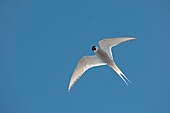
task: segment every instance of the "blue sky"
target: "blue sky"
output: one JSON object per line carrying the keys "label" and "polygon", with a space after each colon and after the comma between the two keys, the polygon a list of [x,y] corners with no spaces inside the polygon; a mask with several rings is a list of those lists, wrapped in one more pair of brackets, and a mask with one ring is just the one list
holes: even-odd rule
{"label": "blue sky", "polygon": [[[170,1],[166,0],[71,0],[61,0],[0,0],[0,65],[0,112],[3,113],[105,113],[166,113],[170,112],[170,71],[169,67],[170,61],[170,55],[169,51],[170,47]],[[128,87],[112,69],[106,66],[96,67],[87,71],[79,80],[72,89],[70,93],[67,91],[70,78],[79,60],[85,55],[94,55],[90,48],[94,45],[98,45],[98,41],[107,37],[119,37],[122,36],[129,36],[137,38],[137,40],[124,43],[112,49],[115,60],[117,64],[132,83]]]}

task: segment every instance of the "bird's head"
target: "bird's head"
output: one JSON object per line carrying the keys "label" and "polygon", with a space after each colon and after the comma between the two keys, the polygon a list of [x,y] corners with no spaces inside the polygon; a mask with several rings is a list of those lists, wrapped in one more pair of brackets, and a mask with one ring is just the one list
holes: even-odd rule
{"label": "bird's head", "polygon": [[93,46],[92,49],[92,51],[96,52],[98,49],[98,47],[97,46]]}

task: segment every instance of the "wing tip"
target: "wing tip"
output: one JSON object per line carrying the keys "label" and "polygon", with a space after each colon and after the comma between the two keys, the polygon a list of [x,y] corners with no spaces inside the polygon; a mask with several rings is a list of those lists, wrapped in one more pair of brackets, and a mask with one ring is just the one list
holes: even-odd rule
{"label": "wing tip", "polygon": [[68,87],[68,92],[70,92],[70,89]]}
{"label": "wing tip", "polygon": [[[124,37],[128,39],[127,41],[134,40],[138,39],[134,37]],[[120,36],[119,38],[121,38]]]}
{"label": "wing tip", "polygon": [[137,38],[132,38],[134,37],[130,38],[133,40],[137,40]]}
{"label": "wing tip", "polygon": [[69,93],[72,87],[72,85],[69,85],[68,90]]}

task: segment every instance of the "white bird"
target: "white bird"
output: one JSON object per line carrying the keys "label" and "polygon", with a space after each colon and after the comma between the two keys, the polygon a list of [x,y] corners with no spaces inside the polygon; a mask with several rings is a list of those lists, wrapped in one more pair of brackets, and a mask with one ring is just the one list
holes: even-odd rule
{"label": "white bird", "polygon": [[75,83],[82,75],[85,71],[91,68],[96,66],[107,65],[111,67],[121,78],[124,82],[128,85],[127,81],[130,82],[129,80],[121,71],[117,66],[114,61],[112,54],[111,48],[114,46],[118,45],[118,44],[132,40],[134,40],[137,38],[125,37],[121,37],[117,38],[112,38],[104,39],[100,41],[99,40],[99,44],[101,48],[97,47],[98,46],[94,46],[93,45],[92,50],[97,54],[93,56],[84,56],[79,62],[72,76],[69,84],[68,91],[70,91],[70,90]]}

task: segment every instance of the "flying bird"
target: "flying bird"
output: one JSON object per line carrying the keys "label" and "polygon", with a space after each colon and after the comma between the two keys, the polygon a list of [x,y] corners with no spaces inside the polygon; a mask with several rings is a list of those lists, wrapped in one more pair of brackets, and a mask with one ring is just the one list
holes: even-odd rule
{"label": "flying bird", "polygon": [[85,56],[82,58],[81,59],[77,65],[77,66],[74,71],[70,80],[69,87],[68,86],[68,91],[70,91],[70,90],[75,83],[82,75],[85,71],[93,67],[98,66],[107,65],[113,69],[128,86],[127,80],[129,83],[130,81],[121,71],[115,63],[112,55],[112,51],[111,49],[112,47],[124,42],[131,41],[129,40],[134,40],[137,38],[125,37],[120,37],[118,38],[110,38],[104,39],[100,41],[99,42],[100,48],[96,46],[93,46],[92,49],[92,51],[96,52],[94,56]]}

